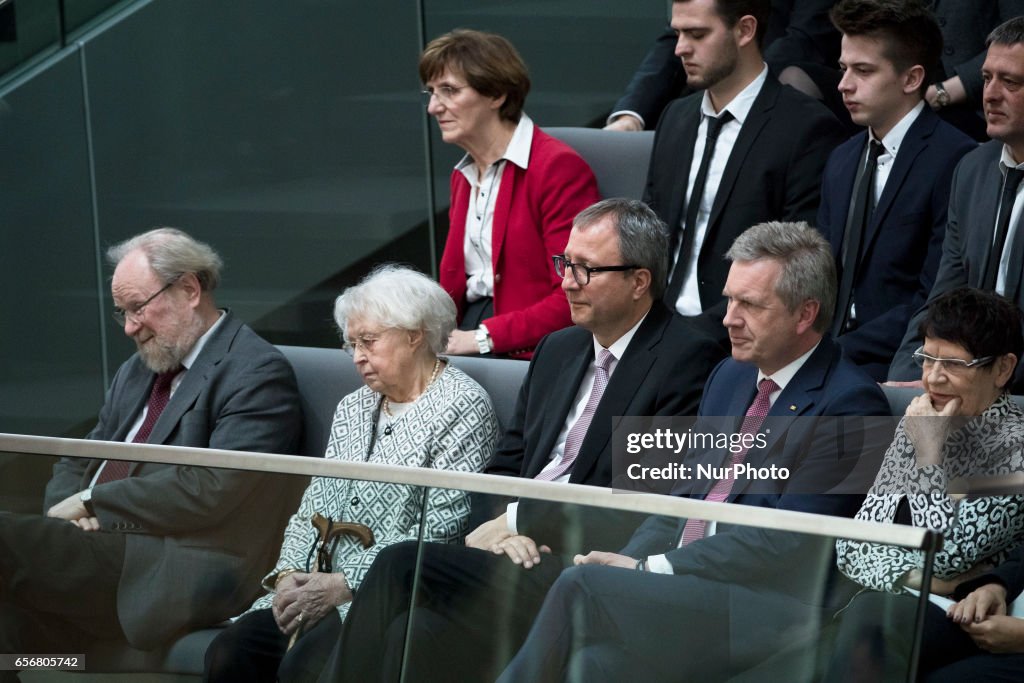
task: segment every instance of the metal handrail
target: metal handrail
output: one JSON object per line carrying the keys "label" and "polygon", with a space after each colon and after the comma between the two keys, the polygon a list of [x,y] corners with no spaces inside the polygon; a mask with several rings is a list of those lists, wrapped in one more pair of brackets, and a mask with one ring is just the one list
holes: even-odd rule
{"label": "metal handrail", "polygon": [[330,477],[460,490],[543,500],[683,518],[698,518],[710,521],[928,550],[937,548],[941,543],[941,534],[925,529],[902,525],[877,523],[816,514],[715,502],[648,493],[627,493],[586,485],[556,483],[511,477],[381,464],[350,462],[298,456],[224,450],[73,439],[0,433],[0,451],[53,456],[138,461],[244,470],[295,475]]}

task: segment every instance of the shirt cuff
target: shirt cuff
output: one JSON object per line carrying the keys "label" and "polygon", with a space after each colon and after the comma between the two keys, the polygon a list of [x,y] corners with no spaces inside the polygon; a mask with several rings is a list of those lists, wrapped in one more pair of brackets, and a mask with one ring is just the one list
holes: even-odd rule
{"label": "shirt cuff", "polygon": [[671,564],[663,553],[659,555],[649,556],[647,559],[647,568],[649,572],[663,574],[673,574],[674,572]]}
{"label": "shirt cuff", "polygon": [[507,504],[506,516],[507,526],[510,533],[514,535],[518,535],[517,528],[517,519],[518,501]]}
{"label": "shirt cuff", "polygon": [[640,123],[642,129],[646,129],[646,124],[643,117],[639,114],[630,110],[622,110],[611,113],[606,121],[606,124],[613,122],[618,117],[626,115],[636,118]]}

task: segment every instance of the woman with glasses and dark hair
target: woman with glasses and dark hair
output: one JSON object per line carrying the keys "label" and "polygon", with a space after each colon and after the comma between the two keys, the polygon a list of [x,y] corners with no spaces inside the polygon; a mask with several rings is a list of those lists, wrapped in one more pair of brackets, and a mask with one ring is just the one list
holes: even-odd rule
{"label": "woman with glasses and dark hair", "polygon": [[596,181],[590,168],[570,147],[542,132],[522,110],[531,83],[525,64],[512,44],[500,35],[470,30],[455,30],[432,41],[420,56],[419,74],[424,86],[428,113],[436,119],[443,140],[467,152],[451,173],[450,228],[440,266],[440,282],[458,306],[459,329],[453,333],[447,351],[453,354],[501,354],[528,359],[544,334],[572,325],[567,301],[550,266],[550,255],[563,253],[575,215],[599,199]]}
{"label": "woman with glasses and dark hair", "polygon": [[[247,612],[215,639],[206,654],[205,681],[315,681],[338,636],[351,599],[380,549],[406,539],[457,543],[465,534],[470,508],[467,493],[433,488],[426,494],[415,486],[314,477],[306,490],[297,511],[288,522],[278,562],[262,583],[266,591]],[[365,385],[342,399],[334,416],[325,458],[470,472],[481,471],[492,455],[498,432],[497,420],[488,394],[475,381],[439,357],[455,324],[455,306],[438,284],[409,268],[382,266],[337,298],[334,317]]]}
{"label": "woman with glasses and dark hair", "polygon": [[[988,570],[1024,540],[1024,495],[968,497],[948,492],[950,481],[1024,472],[1024,415],[1006,390],[1024,346],[1021,312],[1012,302],[994,293],[965,287],[953,290],[931,302],[920,330],[925,344],[913,355],[921,370],[925,393],[912,399],[856,519],[918,526],[942,533],[944,542],[935,557],[929,593],[950,596],[959,584]],[[834,670],[828,680],[843,680],[848,672],[872,667],[878,680],[905,680],[915,621],[916,597],[922,588],[923,553],[918,550],[839,539],[837,546],[839,570],[863,588],[842,614]],[[920,667],[922,673],[940,664],[949,651],[937,634],[953,630],[938,604],[929,604]]]}

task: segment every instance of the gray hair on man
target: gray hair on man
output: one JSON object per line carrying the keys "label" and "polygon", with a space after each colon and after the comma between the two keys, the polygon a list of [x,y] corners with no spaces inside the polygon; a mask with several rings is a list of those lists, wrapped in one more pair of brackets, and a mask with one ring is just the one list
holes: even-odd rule
{"label": "gray hair on man", "polygon": [[335,321],[344,338],[349,320],[355,318],[384,327],[423,332],[429,349],[435,354],[442,353],[447,346],[449,337],[456,326],[457,309],[450,296],[434,281],[412,268],[395,264],[385,264],[377,267],[356,285],[348,288],[336,299],[334,309]]}
{"label": "gray hair on man", "polygon": [[996,45],[1009,46],[1024,43],[1024,16],[1018,16],[1008,20],[991,31],[986,40],[986,46]]}
{"label": "gray hair on man", "polygon": [[611,198],[595,203],[578,214],[574,220],[573,227],[581,232],[607,217],[611,217],[617,228],[620,254],[623,264],[632,264],[650,271],[651,275],[650,293],[655,300],[661,298],[667,285],[669,262],[669,236],[665,224],[646,203],[638,200],[619,198]]}
{"label": "gray hair on man", "polygon": [[816,300],[819,304],[819,312],[812,328],[818,332],[825,332],[831,325],[836,304],[837,277],[835,264],[830,245],[818,231],[805,222],[783,222],[773,221],[755,225],[742,233],[734,242],[725,255],[729,261],[752,261],[764,258],[776,259],[783,267],[774,291],[792,312],[807,300]]}
{"label": "gray hair on man", "polygon": [[172,227],[159,227],[133,237],[109,248],[106,253],[109,264],[115,267],[131,252],[141,250],[146,256],[150,267],[164,283],[170,283],[187,273],[195,273],[203,292],[212,292],[219,284],[223,262],[220,256],[207,244],[193,238],[183,231]]}

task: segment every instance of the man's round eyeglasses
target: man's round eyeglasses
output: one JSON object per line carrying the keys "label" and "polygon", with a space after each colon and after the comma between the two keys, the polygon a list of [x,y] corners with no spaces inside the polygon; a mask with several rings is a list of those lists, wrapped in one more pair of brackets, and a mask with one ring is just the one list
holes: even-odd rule
{"label": "man's round eyeglasses", "polygon": [[967,360],[955,358],[941,358],[932,356],[923,352],[923,345],[913,353],[913,361],[920,367],[929,371],[937,364],[941,364],[942,367],[949,372],[955,374],[963,372],[971,368],[980,367],[990,364],[996,359],[996,356],[989,356]]}
{"label": "man's round eyeglasses", "polygon": [[151,302],[177,282],[177,277],[166,284],[156,292],[140,304],[132,305],[127,309],[119,307],[114,307],[112,311],[112,317],[118,325],[123,326],[130,320],[135,323],[139,323],[144,315],[145,309]]}
{"label": "man's round eyeglasses", "polygon": [[553,255],[552,259],[557,276],[563,279],[567,270],[572,272],[573,278],[580,287],[588,285],[591,279],[592,273],[611,272],[622,272],[635,269],[641,267],[634,265],[622,265],[591,267],[575,263],[568,261],[564,255]]}
{"label": "man's round eyeglasses", "polygon": [[442,85],[432,89],[428,88],[421,91],[426,104],[429,104],[432,97],[436,96],[441,103],[446,105],[451,103],[454,99],[466,86],[457,87],[446,85]]}

